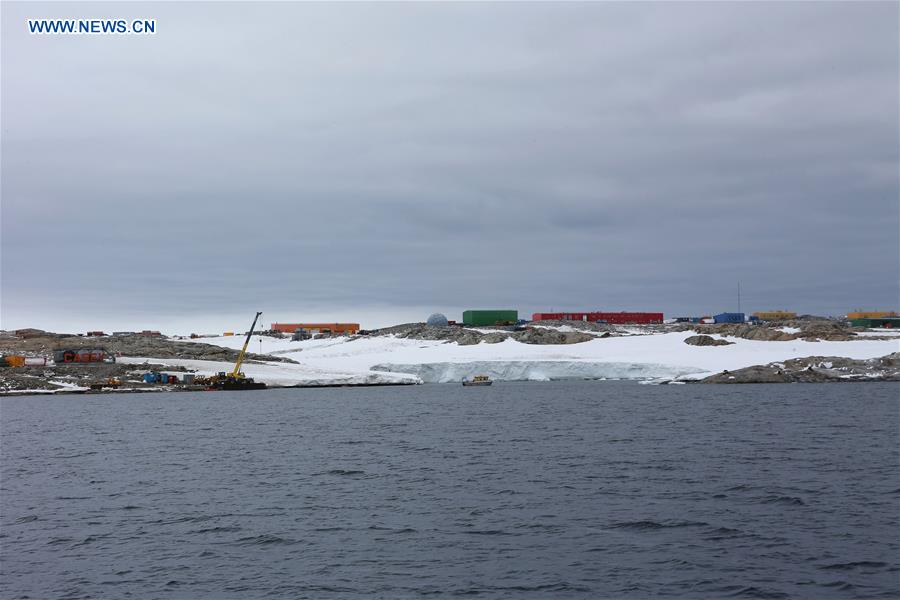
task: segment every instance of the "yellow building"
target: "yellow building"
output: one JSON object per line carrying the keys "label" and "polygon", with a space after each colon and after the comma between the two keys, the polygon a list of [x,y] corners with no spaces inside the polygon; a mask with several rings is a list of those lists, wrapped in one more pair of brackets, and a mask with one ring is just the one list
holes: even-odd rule
{"label": "yellow building", "polygon": [[762,311],[753,313],[754,316],[761,320],[765,321],[780,320],[795,319],[797,316],[795,312],[784,311],[780,310],[773,311]]}
{"label": "yellow building", "polygon": [[847,320],[860,319],[878,319],[888,317],[896,317],[897,313],[894,311],[859,311],[855,312],[851,312],[847,314]]}

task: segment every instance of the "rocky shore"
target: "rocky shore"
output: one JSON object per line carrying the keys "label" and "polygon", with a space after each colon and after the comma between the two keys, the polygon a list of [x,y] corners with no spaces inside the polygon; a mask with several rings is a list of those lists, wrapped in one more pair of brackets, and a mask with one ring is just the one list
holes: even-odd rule
{"label": "rocky shore", "polygon": [[[54,364],[51,360],[54,350],[101,349],[112,357],[151,357],[155,359],[175,358],[235,363],[240,351],[209,344],[182,341],[162,336],[156,337],[132,335],[126,336],[83,337],[70,334],[58,334],[35,329],[0,333],[0,355],[18,355],[48,358],[48,365],[17,367],[0,367],[0,393],[6,394],[30,392],[44,393],[67,392],[80,392],[93,387],[105,386],[100,391],[167,391],[195,389],[195,386],[156,385],[149,387],[143,381],[142,376],[149,371],[161,371],[172,373],[188,371],[183,367],[167,366],[150,362],[142,364],[121,364],[113,362]],[[265,362],[297,363],[290,358],[256,354],[247,352],[244,363]],[[109,386],[110,380],[116,381],[119,385]]]}
{"label": "rocky shore", "polygon": [[[336,336],[299,342],[278,335],[264,344],[269,354],[247,353],[244,371],[274,386],[397,383],[395,372],[416,374],[425,368],[427,381],[453,381],[483,372],[495,373],[497,380],[592,378],[686,381],[692,376],[703,383],[754,383],[898,381],[897,351],[900,339],[889,331],[879,332],[851,328],[838,321],[815,318],[767,325],[733,324],[708,325],[682,324],[632,326],[562,321],[544,321],[521,327],[433,327],[419,322],[370,331],[358,336]],[[244,340],[238,335],[207,340],[142,336],[113,336],[87,337],[33,330],[0,333],[0,354],[49,359],[46,365],[0,368],[1,394],[79,392],[98,387],[107,391],[154,391],[191,389],[189,385],[145,384],[142,376],[150,371],[209,374],[232,368]],[[117,361],[55,365],[51,359],[55,350],[98,349]]]}
{"label": "rocky shore", "polygon": [[[82,393],[96,387],[95,391],[105,392],[118,391],[172,391],[186,389],[184,385],[156,385],[149,387],[143,380],[143,374],[152,371],[159,371],[169,373],[186,372],[185,368],[152,363],[134,364],[101,363],[71,364],[6,368],[0,371],[0,393],[7,395],[19,393]],[[110,385],[111,380],[115,381],[116,385]]]}
{"label": "rocky shore", "polygon": [[726,371],[703,379],[698,383],[713,384],[780,383],[816,383],[866,381],[900,381],[900,352],[896,352],[883,357],[866,360],[857,360],[839,357],[810,357],[793,359],[731,371]]}

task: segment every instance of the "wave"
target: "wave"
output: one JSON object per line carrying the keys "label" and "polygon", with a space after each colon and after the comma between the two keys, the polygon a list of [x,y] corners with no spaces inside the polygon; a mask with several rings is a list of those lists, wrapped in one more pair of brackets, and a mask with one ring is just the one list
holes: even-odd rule
{"label": "wave", "polygon": [[236,532],[241,530],[243,528],[236,526],[215,526],[217,527],[212,527],[195,530],[187,532],[191,534],[220,533],[221,532]]}
{"label": "wave", "polygon": [[17,518],[14,522],[14,524],[22,524],[32,522],[39,520],[39,517],[36,515],[28,515]]}
{"label": "wave", "polygon": [[359,470],[334,469],[326,471],[313,474],[316,475],[327,475],[348,476],[365,475],[365,471]]}
{"label": "wave", "polygon": [[837,563],[821,566],[820,569],[825,570],[837,570],[841,571],[854,570],[858,568],[882,568],[888,566],[887,563],[879,561],[854,561],[856,562],[841,563]]}
{"label": "wave", "polygon": [[791,505],[803,506],[806,504],[802,498],[791,496],[769,496],[763,499],[762,498],[762,503],[768,504],[773,503]]}
{"label": "wave", "polygon": [[752,586],[745,587],[731,594],[730,597],[751,598],[770,599],[775,600],[789,598],[791,597],[787,594],[782,592],[766,590]]}
{"label": "wave", "polygon": [[642,520],[640,521],[630,521],[615,523],[609,526],[610,528],[619,529],[652,530],[672,528],[693,527],[699,527],[710,526],[705,522],[681,521],[674,521],[660,522],[649,520]]}
{"label": "wave", "polygon": [[235,545],[246,546],[286,545],[292,545],[299,542],[285,538],[272,534],[263,534],[261,535],[241,538],[235,541]]}

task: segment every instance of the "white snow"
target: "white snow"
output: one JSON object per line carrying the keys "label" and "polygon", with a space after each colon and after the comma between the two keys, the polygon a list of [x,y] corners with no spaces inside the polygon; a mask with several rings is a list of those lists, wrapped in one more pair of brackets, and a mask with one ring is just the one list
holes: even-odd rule
{"label": "white snow", "polygon": [[[700,377],[719,372],[807,356],[835,356],[859,359],[875,358],[900,350],[900,340],[807,341],[801,340],[774,342],[727,338],[733,346],[692,346],[683,343],[694,331],[614,337],[566,345],[539,345],[525,344],[509,339],[500,343],[465,346],[438,341],[405,339],[388,336],[322,339],[293,342],[288,339],[263,338],[263,352],[289,357],[303,364],[246,365],[244,372],[262,381],[328,381],[332,378],[398,377],[401,371],[428,382],[457,381],[476,374],[487,374],[498,380],[530,380],[579,378],[654,379],[677,377]],[[239,349],[244,341],[231,336],[197,341]],[[204,371],[230,370],[228,363],[211,363],[221,365]],[[254,337],[249,349],[259,353],[258,337]],[[173,365],[168,359],[152,359]],[[372,372],[374,366],[384,370]]]}
{"label": "white snow", "polygon": [[783,326],[779,328],[777,329],[785,333],[792,334],[800,333],[801,329],[796,327]]}
{"label": "white snow", "polygon": [[0,395],[13,395],[40,394],[52,395],[59,392],[80,391],[85,391],[89,389],[88,387],[80,386],[64,381],[50,380],[47,382],[61,387],[54,389],[21,389],[0,391]]}
{"label": "white snow", "polygon": [[87,390],[91,388],[87,387],[81,386],[75,384],[63,381],[52,380],[47,381],[52,384],[60,386],[64,390],[69,390],[73,391],[82,390]]}
{"label": "white snow", "polygon": [[861,332],[857,332],[857,336],[868,337],[900,337],[900,329],[871,329]]}

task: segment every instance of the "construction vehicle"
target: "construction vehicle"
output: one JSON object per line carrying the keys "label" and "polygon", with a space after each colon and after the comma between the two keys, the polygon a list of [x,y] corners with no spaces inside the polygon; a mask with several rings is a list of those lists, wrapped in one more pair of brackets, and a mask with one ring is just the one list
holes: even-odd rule
{"label": "construction vehicle", "polygon": [[122,384],[121,380],[114,377],[108,377],[105,383],[99,382],[91,383],[89,386],[90,389],[96,391],[101,390],[105,388],[109,388],[118,389]]}
{"label": "construction vehicle", "polygon": [[[266,389],[266,383],[256,382],[251,378],[247,377],[240,369],[257,322],[262,312],[257,312],[236,362],[234,368],[230,373],[226,372],[220,372],[212,377],[204,378],[203,383],[207,384],[207,389],[214,390],[249,390]],[[199,378],[194,383],[200,383]]]}

